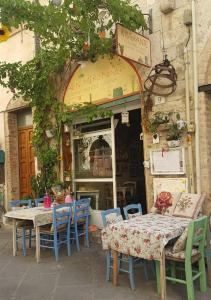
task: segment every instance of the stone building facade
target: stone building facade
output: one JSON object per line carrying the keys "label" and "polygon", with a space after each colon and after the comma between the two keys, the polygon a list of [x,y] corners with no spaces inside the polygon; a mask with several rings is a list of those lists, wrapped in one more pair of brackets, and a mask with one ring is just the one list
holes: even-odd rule
{"label": "stone building facade", "polygon": [[[179,112],[182,119],[187,120],[187,103],[186,101],[187,89],[185,74],[186,67],[189,81],[188,85],[190,112],[190,119],[191,123],[195,124],[194,84],[193,71],[193,46],[191,13],[192,3],[193,1],[196,7],[196,32],[197,44],[196,44],[198,63],[197,69],[199,94],[199,134],[201,181],[201,192],[206,193],[207,197],[203,210],[207,213],[211,211],[211,183],[209,179],[211,174],[211,142],[209,136],[211,133],[211,96],[209,93],[209,86],[211,83],[211,18],[210,16],[211,4],[210,0],[197,1],[185,0],[137,0],[136,2],[142,9],[143,13],[147,14],[152,10],[152,34],[145,33],[149,37],[151,44],[152,66],[162,62],[164,54],[167,54],[169,59],[176,70],[177,76],[177,88],[175,92],[164,99],[165,103],[159,105],[156,101],[156,97],[153,97],[153,103],[152,114],[158,111],[167,112]],[[18,146],[17,133],[17,110],[22,109],[24,104],[17,104],[10,101],[12,95],[0,87],[0,129],[0,143],[2,148],[6,150],[6,181],[7,199],[15,198],[19,197],[20,192],[19,187],[19,165],[17,159]],[[21,60],[26,61],[34,55],[34,43],[32,34],[24,32],[20,32],[11,37],[7,42],[0,44],[0,60],[12,61]],[[188,177],[189,187],[189,191],[197,192],[196,171],[195,138],[195,134],[191,133],[191,141],[183,138],[183,146],[185,147],[186,165],[187,172],[183,177]],[[144,161],[150,161],[150,150],[162,148],[166,146],[166,132],[160,132],[160,144],[153,144],[152,139],[152,135],[144,130]],[[145,175],[147,202],[148,210],[152,206],[153,200],[153,177],[160,177],[152,175],[149,168],[145,168]],[[149,70],[139,65],[134,64],[144,82],[149,72]],[[185,60],[185,46],[187,50],[187,60]],[[193,153],[192,165],[190,154]],[[168,176],[167,177],[182,177],[182,176]],[[143,103],[144,98],[140,99]]]}

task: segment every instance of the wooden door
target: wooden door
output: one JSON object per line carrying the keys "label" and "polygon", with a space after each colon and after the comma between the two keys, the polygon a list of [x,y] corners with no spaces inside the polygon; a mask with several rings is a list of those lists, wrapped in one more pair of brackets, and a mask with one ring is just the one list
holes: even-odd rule
{"label": "wooden door", "polygon": [[19,129],[18,131],[19,153],[19,167],[20,189],[20,196],[21,198],[25,196],[31,195],[31,177],[35,175],[35,167],[34,156],[34,152],[32,144],[32,131],[33,133],[32,127],[26,127],[28,128]]}

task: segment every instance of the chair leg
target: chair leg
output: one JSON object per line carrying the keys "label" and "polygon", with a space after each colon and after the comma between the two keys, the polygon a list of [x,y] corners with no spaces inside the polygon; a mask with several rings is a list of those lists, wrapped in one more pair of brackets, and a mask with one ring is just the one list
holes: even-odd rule
{"label": "chair leg", "polygon": [[149,280],[148,273],[148,262],[145,260],[143,260],[144,274],[146,280]]}
{"label": "chair leg", "polygon": [[130,285],[132,290],[136,289],[135,288],[134,274],[134,270],[133,257],[131,256],[128,257],[129,267],[129,271]]}
{"label": "chair leg", "polygon": [[[170,268],[171,276],[172,278],[176,278],[176,265],[175,261],[170,261]],[[172,282],[171,280],[172,284],[176,284],[176,283],[173,279]]]}
{"label": "chair leg", "polygon": [[160,262],[159,261],[155,261],[156,273],[157,288],[157,291],[160,296],[161,291],[160,286]]}
{"label": "chair leg", "polygon": [[29,248],[31,248],[32,240],[32,230],[30,228],[29,233]]}
{"label": "chair leg", "polygon": [[206,259],[208,272],[208,285],[211,289],[211,257],[207,257]]}
{"label": "chair leg", "polygon": [[74,227],[75,227],[75,236],[77,251],[79,252],[80,251],[80,247],[78,233],[78,228],[76,223]]}
{"label": "chair leg", "polygon": [[24,225],[22,228],[22,252],[23,256],[26,256],[26,231]]}
{"label": "chair leg", "polygon": [[185,264],[185,268],[186,284],[187,288],[188,300],[194,300],[194,288],[193,281],[192,270],[192,266],[191,261],[186,261]]}
{"label": "chair leg", "polygon": [[71,256],[72,252],[71,254],[71,246],[70,233],[67,233],[67,244],[68,256]]}
{"label": "chair leg", "polygon": [[59,256],[58,251],[58,241],[57,234],[54,234],[54,245],[55,259],[57,263],[58,261]]}
{"label": "chair leg", "polygon": [[85,236],[86,246],[89,247],[89,238],[88,225],[88,219],[85,226]]}
{"label": "chair leg", "polygon": [[18,251],[18,231],[16,227],[16,248]]}
{"label": "chair leg", "polygon": [[200,291],[202,292],[206,292],[207,289],[206,276],[205,264],[204,257],[201,257],[200,261],[199,259],[199,272],[201,272],[200,279],[199,277],[200,281]]}
{"label": "chair leg", "polygon": [[111,262],[111,255],[110,251],[107,251],[106,258],[106,281],[109,281],[110,280],[110,276]]}

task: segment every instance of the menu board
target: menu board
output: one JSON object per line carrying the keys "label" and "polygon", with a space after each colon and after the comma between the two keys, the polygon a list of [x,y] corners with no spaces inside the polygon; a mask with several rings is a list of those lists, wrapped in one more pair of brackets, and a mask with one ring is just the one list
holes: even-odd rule
{"label": "menu board", "polygon": [[164,151],[163,149],[155,150],[151,150],[150,155],[151,170],[151,174],[155,175],[170,174],[185,174],[186,170],[185,165],[185,152],[183,147],[177,147],[179,148],[174,148],[167,150],[169,151]]}

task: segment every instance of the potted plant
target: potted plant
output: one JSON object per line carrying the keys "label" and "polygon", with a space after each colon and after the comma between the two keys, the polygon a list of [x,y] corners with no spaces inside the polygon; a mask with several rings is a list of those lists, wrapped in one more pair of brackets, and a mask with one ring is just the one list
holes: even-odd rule
{"label": "potted plant", "polygon": [[157,134],[158,129],[162,129],[160,128],[162,124],[167,128],[167,124],[169,123],[169,114],[167,113],[158,112],[156,113],[155,113],[149,121],[149,129],[151,133],[156,134]]}
{"label": "potted plant", "polygon": [[177,112],[176,117],[176,121],[173,121],[170,123],[168,133],[166,138],[168,146],[171,147],[177,147],[181,145],[181,139],[183,135],[186,131],[187,129],[187,125],[185,121],[180,119],[180,116]]}

